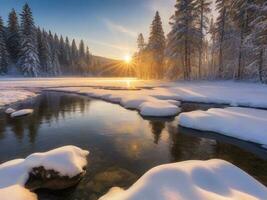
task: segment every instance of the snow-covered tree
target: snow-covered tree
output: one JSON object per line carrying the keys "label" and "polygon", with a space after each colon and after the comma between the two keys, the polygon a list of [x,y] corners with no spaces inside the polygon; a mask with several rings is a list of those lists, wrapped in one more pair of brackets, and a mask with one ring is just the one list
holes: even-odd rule
{"label": "snow-covered tree", "polygon": [[237,68],[235,76],[236,79],[241,79],[242,77],[242,73],[244,65],[244,57],[245,51],[244,44],[245,38],[248,33],[249,17],[250,7],[252,3],[253,5],[254,0],[233,0],[231,4],[231,12],[232,18],[238,28],[238,30],[240,33],[240,37],[239,42],[240,40],[238,56],[238,61]]}
{"label": "snow-covered tree", "polygon": [[85,46],[83,40],[81,40],[79,45],[78,56],[78,60],[79,72],[82,73],[86,71],[86,66],[87,68],[85,58]]}
{"label": "snow-covered tree", "polygon": [[141,32],[138,36],[137,41],[138,52],[140,52],[144,50],[146,46],[144,38],[142,33]]}
{"label": "snow-covered tree", "polygon": [[88,67],[89,65],[90,67],[91,61],[91,57],[88,45],[86,48],[85,60]]}
{"label": "snow-covered tree", "polygon": [[78,59],[78,55],[79,55],[76,43],[74,39],[72,41],[71,50],[71,54],[72,66],[73,72],[75,72],[78,66],[77,67],[78,62],[77,64]]}
{"label": "snow-covered tree", "polygon": [[68,67],[68,71],[70,71],[71,61],[71,50],[70,43],[68,37],[66,37],[65,42],[65,50],[66,64]]}
{"label": "snow-covered tree", "polygon": [[65,44],[62,34],[60,37],[58,49],[59,57],[60,64],[65,67],[66,65],[66,51]]}
{"label": "snow-covered tree", "polygon": [[42,32],[39,27],[37,30],[37,35],[38,51],[41,68],[42,72],[47,75],[51,74],[50,73],[51,68],[52,64],[52,54],[50,45],[48,39],[48,34],[43,30]]}
{"label": "snow-covered tree", "polygon": [[36,77],[39,76],[40,72],[40,61],[39,61],[37,45],[36,38],[36,30],[33,19],[31,10],[28,4],[26,3],[23,8],[23,10],[21,14],[21,28],[20,32],[22,42],[21,46],[21,50],[18,63],[19,66],[24,75],[28,76],[32,76]]}
{"label": "snow-covered tree", "polygon": [[267,52],[267,2],[261,1],[260,0],[258,4],[255,3],[251,8],[254,12],[254,19],[250,22],[249,26],[251,31],[250,32],[247,37],[247,41],[251,44],[253,52],[253,56],[252,59],[249,64],[250,68],[254,71],[257,70],[259,79],[262,83],[267,81],[267,58],[266,60]]}
{"label": "snow-covered tree", "polygon": [[155,15],[154,19],[151,25],[150,35],[149,38],[147,48],[148,53],[149,51],[150,59],[150,65],[151,67],[149,71],[152,78],[162,78],[164,73],[163,70],[163,64],[164,54],[166,43],[164,32],[162,26],[162,22],[158,10]]}
{"label": "snow-covered tree", "polygon": [[206,31],[207,33],[209,19],[208,16],[209,15],[211,11],[210,7],[211,5],[211,1],[209,0],[196,0],[196,8],[199,16],[197,22],[199,27],[200,37],[199,52],[199,56],[198,71],[198,75],[200,79],[201,77],[201,71],[203,59],[204,42]]}
{"label": "snow-covered tree", "polygon": [[230,14],[231,1],[229,0],[216,0],[216,8],[219,14],[216,23],[217,46],[218,52],[218,71],[217,76],[220,78],[233,78],[238,60],[238,56],[239,46],[240,42],[239,31],[235,25],[234,26],[233,20]]}
{"label": "snow-covered tree", "polygon": [[8,18],[8,22],[7,41],[8,50],[11,58],[14,63],[16,63],[18,59],[20,51],[20,40],[19,29],[19,25],[17,15],[15,10],[13,8],[12,10],[9,14]]}
{"label": "snow-covered tree", "polygon": [[8,71],[9,57],[6,45],[4,31],[3,21],[1,17],[0,18],[0,74],[5,73],[9,72]]}
{"label": "snow-covered tree", "polygon": [[145,62],[144,64],[145,58],[145,54],[146,46],[144,37],[142,33],[141,32],[138,36],[137,41],[137,47],[138,51],[136,53],[133,58],[134,58],[136,65],[136,75],[140,78],[145,78],[146,71]]}
{"label": "snow-covered tree", "polygon": [[51,56],[52,65],[50,66],[49,73],[50,75],[54,75],[55,76],[60,74],[61,72],[60,65],[58,57],[58,52],[57,43],[56,43],[54,38],[50,30],[48,36],[48,41],[50,46]]}
{"label": "snow-covered tree", "polygon": [[[175,14],[171,17],[171,21],[170,23],[172,27],[170,33],[168,34],[167,47],[166,53],[169,59],[173,60],[175,65],[182,65],[183,67],[182,72],[183,70],[183,75],[184,79],[190,79],[191,75],[191,68],[192,64],[191,55],[197,49],[199,41],[200,36],[198,27],[196,26],[196,22],[198,15],[196,11],[195,2],[192,0],[177,0],[175,7],[176,9]],[[172,71],[179,71],[172,67]],[[172,72],[168,74],[173,74]]]}

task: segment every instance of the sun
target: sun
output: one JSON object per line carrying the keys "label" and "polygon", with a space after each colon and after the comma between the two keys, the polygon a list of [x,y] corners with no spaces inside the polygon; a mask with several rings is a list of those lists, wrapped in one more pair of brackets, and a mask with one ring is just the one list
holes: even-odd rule
{"label": "sun", "polygon": [[128,64],[130,64],[132,60],[132,57],[128,54],[127,53],[124,57],[124,62]]}

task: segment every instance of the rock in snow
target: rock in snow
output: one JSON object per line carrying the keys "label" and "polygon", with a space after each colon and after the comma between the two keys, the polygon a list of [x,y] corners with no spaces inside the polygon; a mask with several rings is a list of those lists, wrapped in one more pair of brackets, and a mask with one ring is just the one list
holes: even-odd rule
{"label": "rock in snow", "polygon": [[263,110],[248,108],[233,107],[223,108],[213,108],[206,111],[195,111],[184,113],[179,114],[179,124],[185,127],[205,131],[210,131],[220,133],[228,136],[233,137],[247,141],[253,142],[261,144],[265,147],[267,146],[267,111]]}
{"label": "rock in snow", "polygon": [[33,113],[33,109],[21,109],[23,110],[19,110],[11,113],[11,117],[13,118],[22,116],[29,115]]}
{"label": "rock in snow", "polygon": [[[49,188],[57,183],[62,183],[63,179],[65,181],[71,180],[71,184],[65,182],[64,184],[68,186],[72,184],[74,179],[78,181],[81,179],[77,178],[74,178],[84,173],[84,168],[87,164],[87,160],[86,158],[89,152],[74,146],[67,146],[56,149],[43,153],[35,153],[31,155],[24,159],[18,159],[7,162],[0,165],[0,197],[6,200],[14,199],[19,200],[24,200],[35,199],[33,194],[28,192],[24,187],[26,183],[34,188],[30,189],[43,188]],[[31,174],[36,176],[39,182],[39,186],[37,188],[36,182],[33,184],[29,184],[29,181],[31,181]],[[10,198],[10,196],[5,196],[10,193],[21,193],[21,195],[17,195],[17,198]],[[35,170],[42,169],[42,173],[46,175],[46,179],[42,176]],[[46,183],[41,181],[51,181]],[[58,186],[58,188],[62,189],[62,186]],[[70,179],[65,179],[68,177]]]}
{"label": "rock in snow", "polygon": [[216,200],[239,200],[243,199],[250,200],[266,200],[267,194],[267,188],[243,171],[237,167],[225,161],[214,159],[215,160],[203,161],[186,161],[178,163],[162,165],[154,168],[150,170],[144,175],[133,185],[129,189],[125,190],[118,188],[111,189],[107,194],[100,198],[100,200]]}
{"label": "rock in snow", "polygon": [[16,111],[16,110],[13,109],[13,108],[9,108],[5,110],[5,113],[9,115]]}

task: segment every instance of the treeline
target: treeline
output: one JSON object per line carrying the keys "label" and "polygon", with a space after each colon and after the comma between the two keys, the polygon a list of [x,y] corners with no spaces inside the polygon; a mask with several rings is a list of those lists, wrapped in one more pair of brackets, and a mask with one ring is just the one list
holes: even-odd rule
{"label": "treeline", "polygon": [[267,77],[267,0],[216,0],[216,9],[219,16],[215,19],[212,18],[211,7],[212,0],[177,0],[175,7],[175,11],[170,20],[171,30],[165,38],[159,13],[157,12],[152,24],[149,38],[146,44],[142,33],[138,37],[138,50],[134,57],[136,65],[136,73],[138,77],[145,78],[153,78],[190,79],[235,79],[239,80],[244,79],[251,79],[266,82]]}
{"label": "treeline", "polygon": [[68,37],[64,38],[45,30],[35,26],[33,16],[30,8],[28,4],[25,4],[20,15],[20,24],[16,12],[14,9],[9,13],[7,27],[4,26],[2,18],[0,16],[0,74],[19,73],[28,76],[36,77],[41,76],[54,76],[71,74],[74,75],[84,75],[90,73],[90,68],[92,65],[92,57],[87,46],[86,48],[83,40],[79,41],[78,48],[74,39],[70,42]]}

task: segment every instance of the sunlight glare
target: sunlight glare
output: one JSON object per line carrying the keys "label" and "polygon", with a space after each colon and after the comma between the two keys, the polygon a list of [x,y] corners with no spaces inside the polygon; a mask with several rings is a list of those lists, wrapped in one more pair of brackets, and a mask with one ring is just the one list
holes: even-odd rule
{"label": "sunlight glare", "polygon": [[128,64],[131,63],[132,59],[132,57],[128,54],[124,56],[124,62]]}

